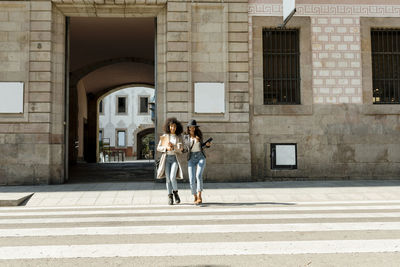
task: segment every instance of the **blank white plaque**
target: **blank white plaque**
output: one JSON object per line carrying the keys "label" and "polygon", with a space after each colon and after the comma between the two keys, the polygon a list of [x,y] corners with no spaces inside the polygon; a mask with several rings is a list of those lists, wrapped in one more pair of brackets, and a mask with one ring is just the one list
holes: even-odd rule
{"label": "blank white plaque", "polygon": [[296,165],[296,156],[295,145],[276,145],[276,165]]}
{"label": "blank white plaque", "polygon": [[195,108],[195,113],[225,113],[225,92],[224,83],[195,83],[194,85],[195,105],[194,110]]}
{"label": "blank white plaque", "polygon": [[23,113],[24,95],[24,83],[22,82],[0,82],[0,113]]}

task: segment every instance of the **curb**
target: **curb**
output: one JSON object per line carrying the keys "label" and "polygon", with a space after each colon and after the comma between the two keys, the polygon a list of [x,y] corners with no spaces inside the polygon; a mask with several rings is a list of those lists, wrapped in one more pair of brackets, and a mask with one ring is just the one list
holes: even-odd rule
{"label": "curb", "polygon": [[9,206],[18,206],[27,199],[31,197],[34,193],[0,193],[0,207]]}

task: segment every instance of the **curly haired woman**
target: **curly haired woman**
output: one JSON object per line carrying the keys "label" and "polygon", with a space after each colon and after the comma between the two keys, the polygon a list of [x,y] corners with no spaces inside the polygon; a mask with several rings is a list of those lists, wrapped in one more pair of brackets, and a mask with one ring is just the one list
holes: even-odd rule
{"label": "curly haired woman", "polygon": [[161,157],[159,167],[157,171],[157,179],[166,178],[166,186],[168,193],[168,204],[172,206],[174,202],[173,197],[175,198],[175,203],[178,204],[180,203],[180,198],[178,194],[178,190],[177,179],[183,179],[183,174],[181,166],[177,154],[183,152],[183,143],[182,136],[183,128],[180,122],[175,118],[168,118],[165,123],[163,127],[165,134],[160,137],[159,143],[156,150],[163,153]]}

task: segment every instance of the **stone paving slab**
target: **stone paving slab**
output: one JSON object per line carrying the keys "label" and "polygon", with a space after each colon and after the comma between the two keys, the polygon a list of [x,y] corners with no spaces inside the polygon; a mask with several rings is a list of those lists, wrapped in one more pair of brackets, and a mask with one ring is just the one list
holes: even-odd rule
{"label": "stone paving slab", "polygon": [[[275,203],[316,202],[349,201],[381,201],[400,200],[400,180],[366,181],[359,180],[355,181],[297,181],[263,182],[219,183],[204,183],[203,201],[207,203],[220,204],[231,204],[245,203],[252,204]],[[121,205],[165,205],[167,201],[167,194],[164,183],[156,182],[119,182],[114,183],[97,183],[27,186],[0,186],[0,195],[5,194],[9,196],[24,195],[35,193],[24,205],[29,206],[94,206]],[[183,204],[191,204],[193,197],[190,192],[189,183],[179,183],[179,193]]]}

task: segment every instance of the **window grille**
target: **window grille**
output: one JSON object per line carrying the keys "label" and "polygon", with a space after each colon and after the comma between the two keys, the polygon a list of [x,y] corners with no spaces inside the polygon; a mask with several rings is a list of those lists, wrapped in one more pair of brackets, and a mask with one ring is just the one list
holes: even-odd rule
{"label": "window grille", "polygon": [[299,49],[299,29],[263,29],[263,67],[264,89],[264,104],[300,104],[300,69],[299,58],[300,54]]}
{"label": "window grille", "polygon": [[373,80],[373,104],[400,104],[400,29],[371,29],[372,78]]}

